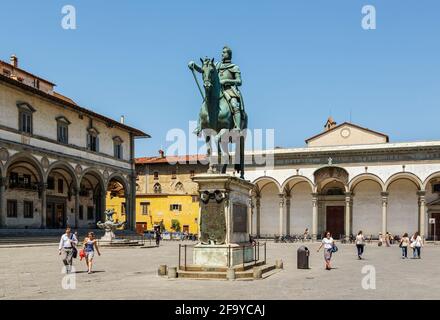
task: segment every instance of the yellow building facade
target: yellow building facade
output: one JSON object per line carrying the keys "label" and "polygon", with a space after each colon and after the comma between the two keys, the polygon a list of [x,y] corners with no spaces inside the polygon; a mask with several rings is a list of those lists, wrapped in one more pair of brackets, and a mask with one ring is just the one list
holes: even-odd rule
{"label": "yellow building facade", "polygon": [[[136,182],[136,229],[139,234],[146,230],[153,230],[155,226],[163,225],[167,231],[179,231],[197,234],[198,230],[199,198],[197,185],[190,179],[196,174],[206,172],[207,167],[199,163],[194,164],[192,157],[174,158],[175,159],[166,158],[162,153],[157,157],[148,157],[136,159],[136,171],[137,175]],[[114,209],[115,213],[114,218],[120,222],[125,221],[125,198],[120,196],[113,196],[108,192],[106,203],[108,209]],[[171,165],[168,161],[179,162]]]}

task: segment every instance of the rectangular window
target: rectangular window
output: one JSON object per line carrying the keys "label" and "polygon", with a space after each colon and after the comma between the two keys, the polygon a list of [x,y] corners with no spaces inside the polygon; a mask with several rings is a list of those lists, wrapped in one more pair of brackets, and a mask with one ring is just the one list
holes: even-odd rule
{"label": "rectangular window", "polygon": [[84,219],[84,207],[85,206],[81,205],[79,207],[79,219],[82,220]]}
{"label": "rectangular window", "polygon": [[99,140],[97,136],[88,134],[88,149],[92,151],[97,152],[99,151]]}
{"label": "rectangular window", "polygon": [[24,201],[23,205],[23,210],[24,218],[33,218],[33,202],[31,201]]}
{"label": "rectangular window", "polygon": [[148,211],[150,203],[148,202],[141,202],[141,209],[142,215],[148,215]]}
{"label": "rectangular window", "polygon": [[122,159],[123,157],[123,151],[122,144],[119,142],[114,142],[114,157],[119,158],[117,159]]}
{"label": "rectangular window", "polygon": [[32,134],[32,114],[31,112],[21,111],[19,113],[19,130],[23,133]]}
{"label": "rectangular window", "polygon": [[154,180],[159,180],[159,174],[156,170],[154,173]]}
{"label": "rectangular window", "polygon": [[23,177],[22,184],[24,188],[31,188],[31,175],[27,174],[24,174]]}
{"label": "rectangular window", "polygon": [[7,217],[10,218],[17,218],[17,200],[7,200]]}
{"label": "rectangular window", "polygon": [[64,144],[68,144],[68,128],[67,124],[59,122],[57,124],[57,141]]}
{"label": "rectangular window", "polygon": [[47,189],[50,190],[54,190],[55,188],[55,179],[52,177],[48,177],[47,184]]}
{"label": "rectangular window", "polygon": [[173,176],[170,178],[175,179],[176,179],[176,170],[172,170],[171,176]]}
{"label": "rectangular window", "polygon": [[64,192],[63,193],[64,189],[64,183],[63,179],[58,179],[58,193],[63,194]]}
{"label": "rectangular window", "polygon": [[126,214],[126,203],[124,202],[122,203],[121,204],[121,214],[124,215]]}
{"label": "rectangular window", "polygon": [[191,178],[195,176],[195,171],[193,170],[190,171],[190,176]]}
{"label": "rectangular window", "polygon": [[93,220],[94,218],[94,207],[90,206],[88,207],[87,208],[87,220]]}
{"label": "rectangular window", "polygon": [[171,204],[170,206],[170,210],[173,211],[181,211],[182,209],[182,205],[180,204]]}

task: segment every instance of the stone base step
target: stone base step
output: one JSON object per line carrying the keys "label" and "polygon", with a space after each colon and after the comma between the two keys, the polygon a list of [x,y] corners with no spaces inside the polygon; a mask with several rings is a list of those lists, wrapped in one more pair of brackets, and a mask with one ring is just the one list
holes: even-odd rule
{"label": "stone base step", "polygon": [[[184,266],[180,266],[180,270],[186,271],[203,272],[226,272],[228,268],[226,267],[206,267],[195,265],[187,265],[185,269]],[[266,264],[262,261],[255,263],[254,262],[250,263],[246,263],[243,267],[243,264],[232,267],[234,268],[236,272],[244,271],[252,269],[257,266],[261,266]]]}
{"label": "stone base step", "polygon": [[[227,280],[227,271],[190,271],[178,270],[177,275],[178,273],[178,278],[195,279],[205,280],[212,279],[223,280]],[[253,280],[253,268],[243,271],[235,271],[235,278],[238,280]],[[269,265],[260,266],[261,270],[262,270],[263,278],[265,273],[275,270],[276,266],[274,265]]]}

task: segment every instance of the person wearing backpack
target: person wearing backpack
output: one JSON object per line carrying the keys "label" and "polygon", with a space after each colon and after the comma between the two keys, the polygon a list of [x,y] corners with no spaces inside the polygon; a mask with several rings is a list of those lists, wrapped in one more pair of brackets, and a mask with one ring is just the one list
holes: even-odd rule
{"label": "person wearing backpack", "polygon": [[66,273],[70,273],[72,270],[73,260],[74,256],[76,258],[77,253],[77,249],[76,247],[78,243],[78,240],[76,236],[71,232],[71,228],[67,227],[64,234],[61,237],[59,244],[59,255],[63,255],[63,259],[62,260],[66,269]]}
{"label": "person wearing backpack", "polygon": [[334,240],[331,236],[331,234],[328,230],[325,234],[325,236],[322,240],[321,244],[317,251],[318,253],[323,246],[324,248],[324,254],[325,266],[326,270],[331,270],[331,260],[333,252],[337,252],[337,246],[336,248]]}

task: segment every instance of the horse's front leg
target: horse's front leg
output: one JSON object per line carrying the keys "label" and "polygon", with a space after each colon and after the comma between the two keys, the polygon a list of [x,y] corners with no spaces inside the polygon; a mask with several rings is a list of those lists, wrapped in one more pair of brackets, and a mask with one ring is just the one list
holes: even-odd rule
{"label": "horse's front leg", "polygon": [[206,136],[205,137],[205,142],[207,150],[207,158],[209,163],[208,172],[209,173],[214,173],[212,157],[212,152],[211,137],[212,136],[208,135]]}

